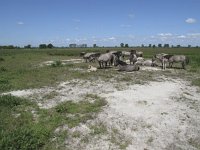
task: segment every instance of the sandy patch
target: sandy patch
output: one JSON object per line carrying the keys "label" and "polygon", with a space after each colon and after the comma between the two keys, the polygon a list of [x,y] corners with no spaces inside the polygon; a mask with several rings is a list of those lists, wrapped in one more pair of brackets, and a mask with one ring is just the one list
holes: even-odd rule
{"label": "sandy patch", "polygon": [[[56,87],[46,87],[39,89],[16,91],[10,92],[5,94],[11,94],[16,96],[25,97],[37,101],[41,108],[50,108],[55,106],[62,101],[71,100],[77,101],[79,100],[83,100],[86,94],[96,94],[99,96],[103,97],[108,101],[108,105],[98,116],[95,120],[91,120],[86,123],[72,129],[68,129],[72,135],[75,131],[80,132],[80,136],[76,138],[72,136],[65,141],[66,147],[73,149],[119,149],[123,148],[129,150],[138,150],[151,149],[155,150],[168,149],[182,149],[186,150],[191,149],[197,150],[200,142],[200,96],[199,89],[190,85],[190,83],[180,79],[175,79],[160,77],[159,81],[147,82],[149,83],[141,85],[139,84],[124,86],[121,90],[117,90],[115,87],[118,83],[110,82],[106,82],[99,80],[94,82],[81,80],[73,80],[69,82],[62,82]],[[99,126],[99,124],[103,124],[106,129],[106,133],[98,135],[92,135],[91,125]],[[87,143],[83,141],[87,139]]]}
{"label": "sandy patch", "polygon": [[169,80],[171,81],[157,82],[151,82],[147,85],[134,85],[129,87],[129,89],[121,91],[117,91],[110,93],[101,95],[109,101],[109,108],[99,115],[99,120],[104,122],[110,128],[116,128],[123,135],[130,140],[131,138],[131,144],[126,148],[131,150],[134,149],[171,149],[175,148],[184,149],[198,149],[188,142],[192,139],[200,141],[200,99],[200,95],[195,87],[190,87],[188,83],[182,80]]}
{"label": "sandy patch", "polygon": [[60,83],[58,86],[54,87],[46,87],[38,89],[34,89],[22,90],[8,92],[2,94],[10,94],[15,96],[27,98],[37,102],[40,107],[40,108],[44,108],[46,109],[51,108],[64,101],[68,101],[71,100],[76,102],[84,99],[86,94],[96,94],[107,93],[112,91],[115,90],[114,84],[107,84],[106,82],[102,81],[94,81],[94,82],[83,80],[70,80],[72,81],[64,82]]}
{"label": "sandy patch", "polygon": [[[83,59],[69,59],[67,60],[59,60],[63,63],[61,64],[64,65],[71,63],[75,64],[84,62]],[[42,62],[42,63],[38,65],[41,67],[45,66],[49,66],[53,64],[54,63],[56,62],[54,61],[44,61],[46,62]]]}
{"label": "sandy patch", "polygon": [[159,71],[163,69],[160,67],[152,67],[144,66],[140,66],[140,70],[154,71]]}

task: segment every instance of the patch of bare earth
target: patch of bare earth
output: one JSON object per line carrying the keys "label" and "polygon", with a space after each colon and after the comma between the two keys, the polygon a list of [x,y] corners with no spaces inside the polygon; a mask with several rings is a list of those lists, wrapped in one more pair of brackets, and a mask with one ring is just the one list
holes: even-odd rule
{"label": "patch of bare earth", "polygon": [[115,84],[98,80],[94,82],[79,80],[74,80],[70,82],[65,82],[61,83],[56,87],[19,91],[9,92],[13,95],[27,97],[37,101],[41,108],[49,108],[53,107],[60,102],[68,100],[83,100],[84,95],[89,94],[96,94],[101,97],[103,97],[108,101],[108,105],[104,108],[102,112],[98,114],[97,118],[93,120],[89,120],[86,124],[81,124],[74,128],[69,128],[65,126],[65,130],[60,127],[57,130],[61,131],[68,130],[69,134],[65,141],[66,148],[73,149],[85,149],[89,150],[100,149],[118,149],[137,150],[152,149],[156,150],[165,149],[183,149],[185,150],[192,149],[196,150],[200,148],[200,94],[197,87],[191,86],[189,82],[179,79],[164,78],[157,81],[152,81],[142,85],[136,84],[127,86],[125,83],[122,90],[118,90],[115,88]]}

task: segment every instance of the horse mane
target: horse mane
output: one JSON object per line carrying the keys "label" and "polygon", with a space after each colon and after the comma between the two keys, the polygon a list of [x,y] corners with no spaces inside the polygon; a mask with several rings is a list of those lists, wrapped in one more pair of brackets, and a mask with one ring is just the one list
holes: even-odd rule
{"label": "horse mane", "polygon": [[163,56],[163,57],[167,59],[169,59],[173,56],[175,55],[168,54]]}

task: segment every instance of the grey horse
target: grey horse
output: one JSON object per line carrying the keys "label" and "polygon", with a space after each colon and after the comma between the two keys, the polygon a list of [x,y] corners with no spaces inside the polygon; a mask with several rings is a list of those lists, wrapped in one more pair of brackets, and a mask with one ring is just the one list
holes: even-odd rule
{"label": "grey horse", "polygon": [[169,63],[169,67],[173,68],[172,67],[173,63],[178,63],[179,61],[182,65],[182,68],[185,69],[185,65],[189,64],[189,58],[187,56],[183,55],[174,55],[170,57],[169,57],[168,61]]}
{"label": "grey horse", "polygon": [[107,64],[109,63],[110,66],[113,62],[114,55],[113,54],[108,52],[109,53],[101,54],[97,60],[98,60],[100,68],[106,68]]}
{"label": "grey horse", "polygon": [[136,61],[137,63],[137,58],[136,54],[132,53],[131,53],[129,57],[130,63],[131,65],[131,63],[135,64]]}
{"label": "grey horse", "polygon": [[156,53],[155,58],[158,58],[162,63],[162,68],[165,69],[166,67],[166,63],[169,62],[169,67],[172,68],[173,63],[178,63],[179,61],[182,65],[182,68],[185,69],[185,67],[189,62],[189,58],[187,56],[183,55],[173,55],[162,53],[161,54],[157,54]]}
{"label": "grey horse", "polygon": [[86,64],[88,61],[91,62],[93,61],[94,62],[96,58],[100,56],[100,53],[97,53],[94,52],[90,53],[86,53],[83,57],[83,59],[85,59]]}
{"label": "grey horse", "polygon": [[133,71],[137,71],[141,68],[136,64],[132,65],[130,63],[130,65],[125,62],[124,62],[118,58],[116,57],[115,56],[115,60],[114,64],[115,66],[119,66],[118,72],[119,71],[124,71],[129,72]]}
{"label": "grey horse", "polygon": [[166,63],[168,62],[169,58],[173,56],[173,55],[166,54],[164,53],[159,53],[161,54],[156,54],[152,59],[152,60],[157,59],[161,61],[162,65],[162,69],[165,70],[166,68]]}

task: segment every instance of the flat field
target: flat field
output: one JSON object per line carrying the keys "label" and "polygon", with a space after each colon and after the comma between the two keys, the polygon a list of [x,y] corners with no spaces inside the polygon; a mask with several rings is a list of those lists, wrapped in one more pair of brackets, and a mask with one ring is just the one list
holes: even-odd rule
{"label": "flat field", "polygon": [[[55,48],[53,49],[0,49],[0,145],[0,149],[88,149],[131,149],[153,149],[157,150],[164,149],[200,149],[200,48],[111,48],[82,48],[68,49]],[[99,69],[95,72],[87,72],[88,64],[98,67],[98,63],[85,63],[79,55],[82,52],[99,52],[103,53],[107,50],[124,50],[128,51],[132,49],[143,51],[145,59],[150,59],[157,53],[180,54],[187,55],[190,60],[185,70],[180,68],[181,64],[177,64],[172,68],[168,68],[164,71],[159,67],[144,67],[143,65],[139,71],[130,73],[117,71],[117,67],[111,67],[107,69]]]}

